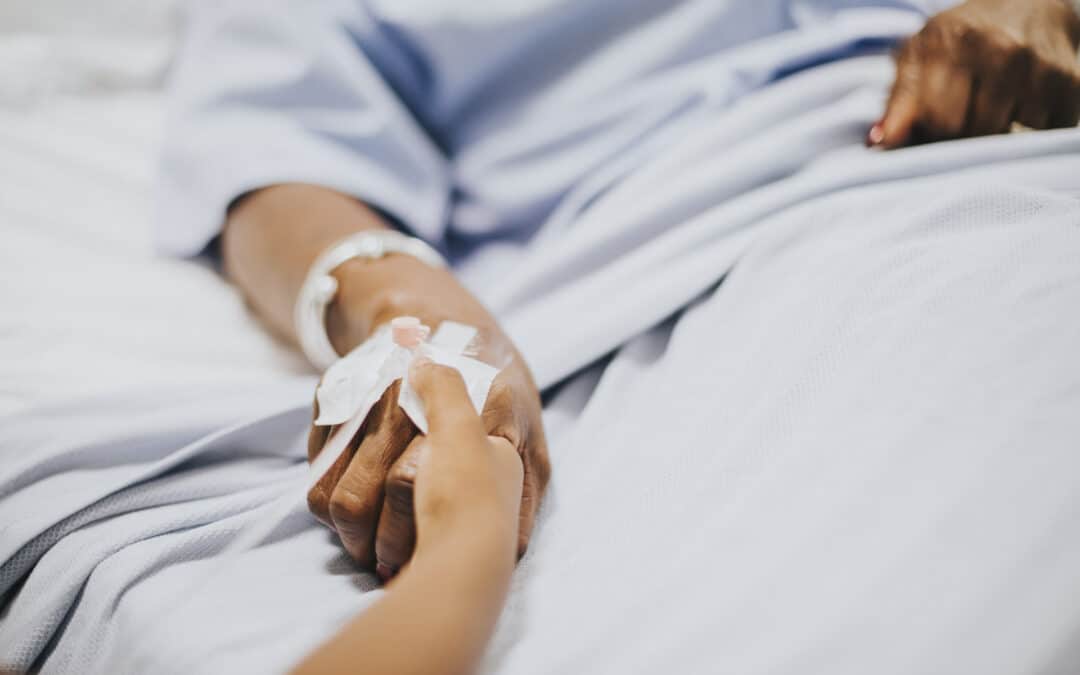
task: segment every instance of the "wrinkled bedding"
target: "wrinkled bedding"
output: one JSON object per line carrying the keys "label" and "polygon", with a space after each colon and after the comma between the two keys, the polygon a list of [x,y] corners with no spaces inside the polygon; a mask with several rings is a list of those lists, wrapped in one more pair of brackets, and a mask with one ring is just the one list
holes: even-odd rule
{"label": "wrinkled bedding", "polygon": [[[534,540],[485,663],[486,672],[1073,673],[1080,653],[1080,541],[1073,527],[1080,515],[1080,190],[1080,130],[1068,130],[947,143],[884,154],[862,149],[860,134],[878,111],[892,71],[884,54],[817,65],[714,111],[625,179],[563,214],[528,247],[494,248],[469,260],[460,273],[505,320],[544,387],[555,474]],[[304,479],[304,438],[314,378],[292,352],[262,331],[238,297],[207,264],[154,257],[146,223],[162,103],[157,93],[146,91],[57,97],[34,108],[0,110],[0,284],[5,309],[0,322],[0,582],[0,666],[56,672],[271,672],[284,670],[379,594],[373,576],[355,570],[329,533],[298,507],[264,544],[220,566],[215,554]]]}

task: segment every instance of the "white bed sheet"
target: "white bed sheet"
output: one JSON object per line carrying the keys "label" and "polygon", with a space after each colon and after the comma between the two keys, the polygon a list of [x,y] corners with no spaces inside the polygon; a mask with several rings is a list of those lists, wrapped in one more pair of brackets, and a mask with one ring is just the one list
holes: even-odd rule
{"label": "white bed sheet", "polygon": [[[649,672],[730,669],[734,672],[1012,672],[1066,672],[1075,662],[1075,606],[1057,599],[1077,596],[1076,462],[1069,446],[1080,374],[1073,350],[1080,322],[1059,310],[1080,297],[1072,261],[1078,257],[1076,182],[1066,169],[1080,142],[1076,131],[909,153],[890,165],[849,146],[819,158],[817,168],[860,170],[882,183],[942,169],[1002,164],[955,182],[956,200],[936,193],[934,179],[859,193],[857,179],[834,187],[838,197],[779,215],[717,294],[623,349],[599,381],[586,373],[565,393],[569,419],[590,401],[567,443],[553,443],[556,474],[533,552],[520,571],[487,667],[502,672]],[[151,251],[149,195],[163,104],[156,93],[141,92],[54,97],[27,109],[0,109],[0,355],[0,413],[48,425],[53,407],[58,429],[115,429],[124,415],[108,397],[131,401],[141,429],[153,430],[155,401],[131,396],[150,387],[250,392],[267,387],[254,410],[288,401],[294,411],[265,421],[261,436],[286,438],[262,457],[237,456],[212,467],[219,490],[258,490],[303,468],[292,435],[301,434],[306,411],[297,395],[313,383],[303,362],[259,329],[236,294],[211,268],[158,258]],[[191,617],[152,666],[193,660],[188,673],[281,669],[373,597],[331,538],[304,517],[289,537],[246,554],[254,570],[217,578],[169,628]],[[101,636],[111,653],[63,639],[47,670],[77,673],[81,657],[110,670],[160,600],[171,600],[200,565],[199,533],[179,528],[162,509],[144,509],[174,531],[98,559],[69,554],[82,541],[111,543],[106,520],[66,540],[35,570],[37,591],[55,578],[83,583],[68,567],[94,566],[68,625],[76,637]],[[877,104],[869,92],[837,104],[838,141]],[[671,392],[690,386],[713,393],[672,411],[669,426],[645,424]],[[221,538],[235,527],[216,497],[189,503]],[[719,142],[686,168],[706,177],[722,175],[725,146]],[[162,417],[210,424],[213,403],[196,400]],[[510,321],[524,337],[555,313],[543,303]],[[639,209],[616,197],[590,217],[631,222]],[[716,275],[720,259],[742,256],[745,247],[734,241],[731,257],[703,249],[695,268]],[[614,264],[610,280],[569,290],[585,300],[619,285]],[[800,203],[827,191],[794,180],[783,194]],[[979,401],[1009,402],[1004,390],[1021,402],[988,421]],[[984,382],[967,374],[995,372],[1004,355],[1028,358]],[[986,334],[991,338],[971,350],[946,338]],[[903,394],[910,375],[918,387],[935,395],[915,401]],[[702,225],[719,229],[730,212],[706,211]],[[41,433],[51,451],[85,447]],[[165,480],[116,493],[181,489]],[[1013,433],[1036,452],[1033,461],[1006,442]],[[19,506],[47,494],[44,485],[15,496]],[[535,330],[528,353],[544,356],[543,331]],[[870,229],[859,215],[890,203]],[[171,477],[186,486],[203,485],[195,472]],[[74,491],[83,475],[57,475]],[[168,545],[181,562],[155,557]],[[704,210],[716,195],[700,186]]]}
{"label": "white bed sheet", "polygon": [[155,91],[56,96],[26,107],[0,107],[0,283],[4,309],[0,321],[0,415],[74,399],[130,389],[134,385],[279,381],[282,375],[310,376],[307,366],[293,351],[261,330],[236,292],[209,266],[157,256],[151,248],[151,189],[155,176],[156,150],[162,122],[163,96]]}

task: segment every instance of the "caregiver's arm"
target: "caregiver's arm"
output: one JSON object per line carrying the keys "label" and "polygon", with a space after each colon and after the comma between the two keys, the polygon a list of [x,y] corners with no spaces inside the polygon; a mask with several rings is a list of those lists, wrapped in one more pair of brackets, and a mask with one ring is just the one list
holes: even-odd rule
{"label": "caregiver's arm", "polygon": [[890,149],[913,143],[1008,132],[1013,121],[1034,129],[1074,127],[1080,117],[1080,68],[1077,61],[1077,48],[1080,43],[1080,17],[1075,0],[969,0],[931,18],[922,30],[905,43],[898,56],[896,78],[884,116],[870,131],[867,143]]}

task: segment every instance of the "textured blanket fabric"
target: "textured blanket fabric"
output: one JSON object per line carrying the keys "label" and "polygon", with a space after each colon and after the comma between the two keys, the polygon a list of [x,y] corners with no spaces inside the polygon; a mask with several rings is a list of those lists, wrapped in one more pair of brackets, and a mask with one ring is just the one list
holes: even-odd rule
{"label": "textured blanket fabric", "polygon": [[[464,260],[460,273],[500,313],[545,387],[554,474],[539,526],[484,665],[486,672],[991,673],[1074,673],[1080,658],[1080,538],[1074,532],[1080,513],[1080,178],[1080,131],[1070,130],[939,144],[884,154],[862,149],[861,134],[879,110],[891,68],[880,54],[815,65],[688,118],[617,180],[593,182],[570,194],[528,245],[489,246]],[[219,382],[207,371],[171,388],[161,383],[24,409],[0,426],[0,666],[56,672],[278,672],[287,668],[378,595],[373,576],[356,571],[329,533],[308,516],[298,498],[313,381],[282,375],[280,384]],[[222,563],[216,553],[283,500],[295,499],[295,511],[263,545]],[[846,25],[852,45],[866,36]]]}

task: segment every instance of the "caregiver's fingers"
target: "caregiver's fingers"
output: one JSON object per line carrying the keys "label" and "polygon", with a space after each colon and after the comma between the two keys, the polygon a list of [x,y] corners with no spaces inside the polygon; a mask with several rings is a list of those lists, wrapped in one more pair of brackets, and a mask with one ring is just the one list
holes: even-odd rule
{"label": "caregiver's fingers", "polygon": [[441,445],[445,442],[447,452],[466,453],[473,451],[486,436],[482,422],[471,401],[461,375],[456,369],[434,363],[426,359],[417,359],[410,366],[409,377],[410,383],[421,400],[429,428],[428,435],[432,441]]}
{"label": "caregiver's fingers", "polygon": [[416,527],[414,515],[414,489],[420,458],[428,439],[422,436],[416,436],[388,472],[384,488],[384,498],[377,528],[375,549],[376,559],[376,574],[385,581],[390,579],[407,563],[413,552],[416,540]]}
{"label": "caregiver's fingers", "polygon": [[506,543],[511,549],[516,542],[524,470],[521,455],[509,440],[501,436],[489,436],[469,397],[461,376],[456,370],[428,362],[413,363],[409,377],[422,401],[429,428],[425,450],[422,454],[416,478],[415,508],[419,537],[428,542],[450,531],[459,531],[463,527],[473,531],[493,528],[507,537]]}
{"label": "caregiver's fingers", "polygon": [[348,553],[362,566],[369,569],[375,569],[375,534],[384,497],[384,487],[389,471],[415,435],[415,428],[396,402],[400,386],[399,381],[389,388],[368,418],[364,435],[346,470],[332,491],[329,501],[329,515],[334,528]]}

